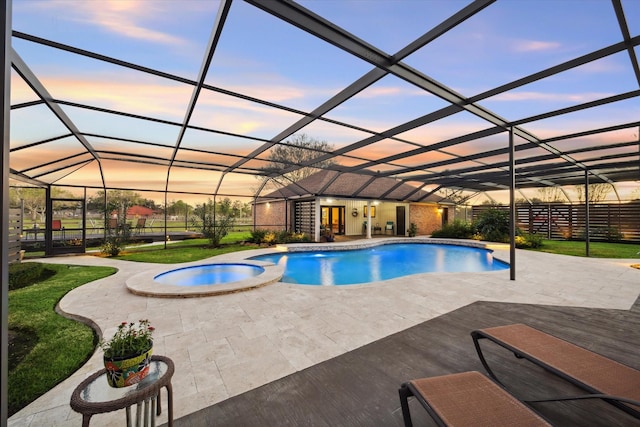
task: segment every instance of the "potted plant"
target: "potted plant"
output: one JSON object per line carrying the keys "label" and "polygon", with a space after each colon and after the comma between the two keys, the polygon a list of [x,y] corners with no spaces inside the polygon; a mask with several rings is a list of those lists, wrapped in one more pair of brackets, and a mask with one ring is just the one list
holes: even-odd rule
{"label": "potted plant", "polygon": [[115,387],[123,387],[135,384],[142,380],[148,373],[153,347],[152,335],[154,328],[147,319],[136,322],[122,322],[113,336],[109,341],[101,341],[100,346],[104,352],[103,358],[105,367],[107,371],[107,379],[110,386]]}
{"label": "potted plant", "polygon": [[332,231],[327,227],[323,224],[321,224],[320,227],[320,231],[321,241],[328,242],[332,242],[336,239]]}

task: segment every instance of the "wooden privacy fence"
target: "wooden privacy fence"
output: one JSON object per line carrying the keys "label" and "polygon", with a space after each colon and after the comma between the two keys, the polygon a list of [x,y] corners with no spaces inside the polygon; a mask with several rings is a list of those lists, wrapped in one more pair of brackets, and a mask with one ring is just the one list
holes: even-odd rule
{"label": "wooden privacy fence", "polygon": [[23,223],[22,216],[22,209],[18,208],[9,208],[9,219],[8,248],[8,260],[9,264],[20,261],[21,257],[21,253],[22,223]]}
{"label": "wooden privacy fence", "polygon": [[[540,203],[542,204],[517,204],[517,227],[524,232],[543,235],[549,239],[584,239],[586,227],[586,207],[582,204]],[[589,217],[590,239],[599,240],[640,242],[640,201],[626,203],[598,203],[589,205]],[[474,221],[482,211],[493,208],[509,211],[509,206],[487,206],[473,206],[473,216]]]}

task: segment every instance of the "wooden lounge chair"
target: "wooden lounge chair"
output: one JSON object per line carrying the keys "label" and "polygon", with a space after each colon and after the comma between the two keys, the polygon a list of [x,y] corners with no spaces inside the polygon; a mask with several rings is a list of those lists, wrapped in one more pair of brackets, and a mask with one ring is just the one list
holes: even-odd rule
{"label": "wooden lounge chair", "polygon": [[537,426],[551,426],[546,420],[506,391],[502,387],[479,372],[473,371],[434,377],[413,380],[403,384],[399,390],[400,400],[405,426],[412,427],[412,422],[409,409],[408,397],[413,396],[421,403],[438,426],[517,426],[530,427]]}
{"label": "wooden lounge chair", "polygon": [[138,218],[137,221],[135,228],[135,234],[138,235],[142,232],[144,232],[146,222],[146,218]]}
{"label": "wooden lounge chair", "polygon": [[62,220],[55,220],[55,219],[51,221],[51,228],[52,232],[61,232],[62,240],[66,240],[65,233],[65,228],[62,224]]}
{"label": "wooden lounge chair", "polygon": [[490,368],[480,348],[479,340],[487,339],[512,352],[516,357],[525,359],[564,379],[586,391],[586,395],[537,400],[535,402],[595,398],[602,399],[635,417],[640,419],[640,371],[541,331],[523,324],[509,325],[476,330],[471,333],[480,360],[490,376],[498,383],[502,384]]}

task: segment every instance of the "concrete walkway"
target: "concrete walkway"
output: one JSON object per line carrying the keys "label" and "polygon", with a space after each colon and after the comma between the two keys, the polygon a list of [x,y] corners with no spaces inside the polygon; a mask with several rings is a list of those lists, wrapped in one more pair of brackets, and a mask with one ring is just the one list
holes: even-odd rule
{"label": "concrete walkway", "polygon": [[[77,288],[61,300],[60,308],[67,313],[92,319],[109,338],[121,322],[148,318],[156,329],[154,336],[154,353],[169,356],[177,365],[173,381],[175,419],[316,364],[478,300],[628,310],[640,295],[640,271],[629,267],[640,260],[588,259],[517,250],[516,258],[516,281],[509,280],[509,270],[483,273],[430,273],[361,285],[330,287],[293,285],[280,282],[245,292],[202,298],[174,299],[136,296],[127,291],[124,280],[144,269],[158,266],[88,256],[51,258],[44,262],[83,265],[109,265],[120,269],[117,274]],[[81,426],[81,416],[70,409],[69,402],[72,391],[84,378],[102,367],[102,351],[97,351],[89,361],[73,375],[10,419],[8,426]],[[93,416],[91,426],[124,426],[124,411]],[[215,257],[220,261],[235,261],[255,255],[254,250]],[[498,249],[493,255],[508,262],[508,250]],[[157,424],[166,422],[166,396],[163,391],[163,413]]]}

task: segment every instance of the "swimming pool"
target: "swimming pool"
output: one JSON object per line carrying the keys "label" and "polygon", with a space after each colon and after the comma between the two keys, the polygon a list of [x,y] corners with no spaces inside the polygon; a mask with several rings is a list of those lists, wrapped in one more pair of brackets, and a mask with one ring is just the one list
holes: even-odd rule
{"label": "swimming pool", "polygon": [[486,249],[444,244],[394,243],[363,249],[283,253],[261,255],[249,258],[253,260],[268,261],[284,267],[282,282],[311,285],[346,285],[380,281],[413,274],[435,272],[474,272],[500,270],[508,268],[508,264],[493,258],[491,251]]}

